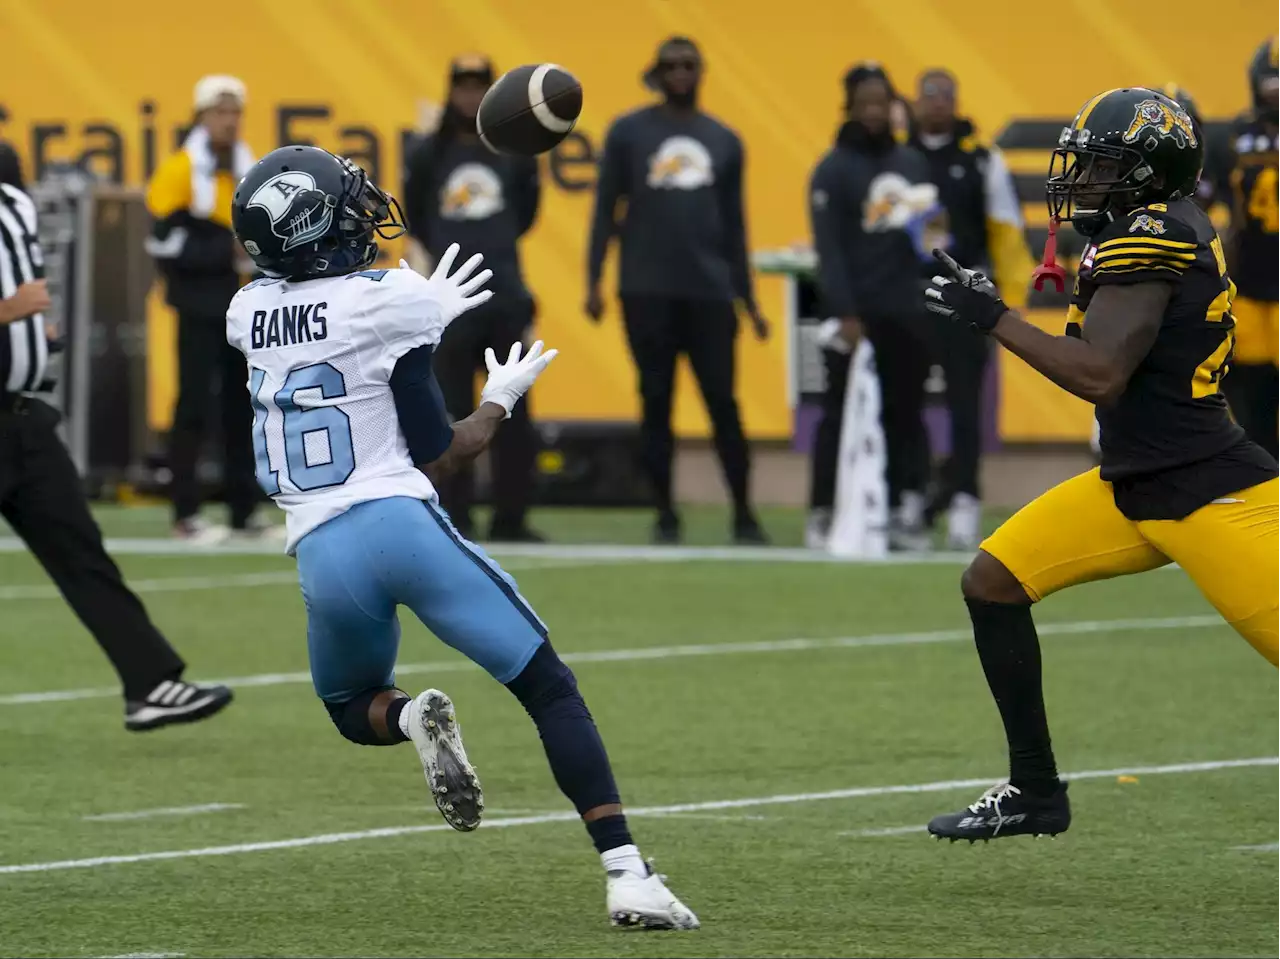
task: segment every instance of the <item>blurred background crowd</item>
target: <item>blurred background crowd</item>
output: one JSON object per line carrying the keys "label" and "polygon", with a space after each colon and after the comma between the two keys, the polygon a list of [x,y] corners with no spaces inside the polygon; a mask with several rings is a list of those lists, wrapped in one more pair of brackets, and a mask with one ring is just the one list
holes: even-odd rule
{"label": "blurred background crowd", "polygon": [[[586,22],[548,24],[501,4],[377,4],[362,35],[351,37],[337,4],[319,4],[296,24],[267,2],[247,6],[270,30],[212,23],[200,42],[171,43],[178,13],[121,16],[105,28],[69,0],[6,15],[5,34],[24,41],[0,70],[0,177],[36,199],[50,298],[45,318],[62,367],[46,386],[65,413],[68,445],[94,496],[169,499],[174,536],[199,543],[275,536],[255,484],[244,361],[223,339],[224,306],[251,274],[229,227],[233,185],[256,157],[285,142],[314,143],[350,157],[402,200],[411,235],[382,252],[425,269],[452,241],[486,255],[497,297],[448,331],[435,364],[452,416],[472,410],[484,352],[536,334],[562,350],[563,359],[514,416],[478,475],[459,474],[439,493],[461,529],[478,538],[531,542],[543,538],[528,510],[538,504],[652,508],[655,542],[681,541],[681,501],[727,501],[731,542],[768,544],[757,502],[804,507],[809,545],[823,546],[835,506],[844,409],[853,349],[865,338],[876,349],[892,546],[906,550],[977,546],[984,501],[1014,507],[1088,458],[1094,421],[1088,407],[921,308],[933,245],[992,275],[1006,300],[1048,330],[1061,328],[1067,294],[1028,288],[1047,228],[1042,183],[1057,133],[1086,97],[1110,86],[1143,85],[1166,91],[1190,112],[1210,147],[1198,198],[1224,233],[1237,294],[1238,351],[1225,387],[1237,419],[1274,454],[1277,429],[1277,66],[1273,8],[1215,28],[1213,38],[1184,29],[1147,43],[1146,14],[1114,12],[1105,24],[1063,23],[1064,40],[1045,51],[1042,24],[1006,22],[976,33],[950,13],[920,38],[897,15],[852,3],[833,27],[725,3],[645,8],[627,30]],[[493,155],[474,136],[474,116],[486,89],[506,67],[551,59],[581,79],[587,104],[576,132],[537,161]],[[1069,278],[1083,243],[1067,234],[1058,251]],[[225,522],[201,507],[225,501]]]}

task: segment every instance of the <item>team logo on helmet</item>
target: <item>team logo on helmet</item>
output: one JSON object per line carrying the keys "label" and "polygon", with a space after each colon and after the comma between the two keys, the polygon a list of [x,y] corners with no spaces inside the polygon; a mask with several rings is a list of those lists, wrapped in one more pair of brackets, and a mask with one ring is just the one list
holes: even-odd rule
{"label": "team logo on helmet", "polygon": [[1160,137],[1174,139],[1179,148],[1197,146],[1197,139],[1192,121],[1186,111],[1175,105],[1156,99],[1145,99],[1136,105],[1133,119],[1122,138],[1127,143],[1135,143],[1144,131],[1151,130]]}
{"label": "team logo on helmet", "polygon": [[315,178],[309,173],[295,170],[280,173],[263,183],[251,196],[247,206],[263,209],[270,217],[272,233],[282,240],[282,251],[287,251],[320,238],[329,230],[334,214],[334,199],[318,190]]}
{"label": "team logo on helmet", "polygon": [[1161,235],[1166,233],[1166,228],[1162,220],[1154,218],[1147,214],[1140,214],[1134,218],[1128,232],[1133,233],[1140,230],[1156,235]]}

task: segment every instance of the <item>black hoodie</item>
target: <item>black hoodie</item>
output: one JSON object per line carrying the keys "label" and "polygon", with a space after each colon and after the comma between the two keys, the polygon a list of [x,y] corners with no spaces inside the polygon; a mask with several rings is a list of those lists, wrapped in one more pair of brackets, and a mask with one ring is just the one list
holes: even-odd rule
{"label": "black hoodie", "polygon": [[860,125],[850,122],[841,127],[833,148],[820,160],[811,177],[809,199],[814,245],[819,261],[819,286],[826,314],[841,317],[896,317],[920,312],[922,301],[920,274],[921,255],[908,230],[885,221],[893,209],[894,186],[930,184],[928,161],[915,149],[889,140],[871,140]]}

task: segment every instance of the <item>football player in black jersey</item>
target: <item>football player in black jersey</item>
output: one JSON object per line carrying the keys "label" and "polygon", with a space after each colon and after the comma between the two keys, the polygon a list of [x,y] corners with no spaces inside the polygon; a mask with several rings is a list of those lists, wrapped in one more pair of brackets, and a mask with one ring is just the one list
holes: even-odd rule
{"label": "football player in black jersey", "polygon": [[1055,765],[1042,695],[1040,650],[1030,606],[1063,587],[1179,563],[1223,617],[1273,665],[1277,660],[1277,583],[1280,578],[1280,489],[1276,461],[1232,421],[1220,389],[1233,350],[1232,284],[1220,240],[1203,210],[1193,202],[1204,156],[1204,142],[1178,103],[1148,88],[1111,89],[1091,99],[1061,135],[1047,182],[1050,214],[1088,237],[1063,336],[1047,334],[1005,306],[991,282],[935,251],[946,275],[935,277],[926,297],[933,311],[987,332],[1051,381],[1098,407],[1102,466],[1068,480],[1027,505],[988,538],[961,580],[980,659],[1003,720],[1009,744],[1011,777],[962,811],[934,818],[928,830],[940,838],[977,840],[1022,834],[1058,834],[1070,826],[1070,807]]}
{"label": "football player in black jersey", "polygon": [[1259,48],[1248,70],[1253,100],[1252,109],[1236,122],[1232,139],[1234,157],[1231,165],[1232,239],[1228,252],[1231,274],[1239,289],[1233,308],[1237,326],[1237,341],[1231,374],[1223,387],[1236,418],[1248,435],[1275,455],[1277,450],[1277,398],[1280,386],[1277,370],[1277,350],[1280,339],[1280,309],[1278,305],[1278,261],[1280,257],[1280,206],[1278,202],[1277,139],[1280,134],[1280,75],[1277,68],[1277,47],[1274,39]]}

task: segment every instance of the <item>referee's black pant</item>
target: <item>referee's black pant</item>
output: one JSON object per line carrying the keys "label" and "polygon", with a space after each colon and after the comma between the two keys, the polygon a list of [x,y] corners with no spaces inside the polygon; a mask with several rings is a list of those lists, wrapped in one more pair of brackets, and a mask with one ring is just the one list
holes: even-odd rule
{"label": "referee's black pant", "polygon": [[171,493],[175,523],[196,516],[202,501],[197,465],[215,403],[219,407],[223,444],[224,493],[233,529],[244,529],[262,497],[256,482],[252,437],[252,409],[247,387],[248,376],[246,360],[239,350],[227,344],[225,315],[180,311],[178,317],[178,394],[169,440],[170,468],[172,472]]}
{"label": "referee's black pant", "polygon": [[739,320],[731,301],[683,299],[657,296],[623,295],[622,302],[627,338],[638,370],[642,409],[641,427],[644,462],[654,487],[657,508],[664,514],[673,511],[672,473],[674,440],[671,423],[676,361],[681,352],[687,356],[703,397],[713,429],[714,443],[737,516],[748,514],[749,453],[735,396],[735,342]]}
{"label": "referee's black pant", "polygon": [[[476,373],[485,371],[484,350],[492,347],[499,361],[504,363],[513,344],[524,339],[533,321],[534,305],[531,298],[500,299],[496,297],[447,327],[435,352],[434,370],[450,417],[455,421],[467,416],[476,409]],[[513,408],[511,417],[497,433],[491,447],[491,485],[493,512],[489,533],[500,538],[517,535],[524,530],[534,482],[534,469],[538,443],[526,395]],[[464,535],[471,535],[473,523],[471,513],[475,495],[474,471],[467,466],[442,479],[436,486],[442,505]]]}
{"label": "referee's black pant", "polygon": [[0,513],[22,538],[107,655],[122,680],[126,699],[141,700],[162,680],[180,676],[186,664],[153,625],[140,601],[123,583],[120,572],[104,548],[101,532],[91,516],[79,475],[55,429],[60,419],[56,411],[40,401],[0,394]]}

